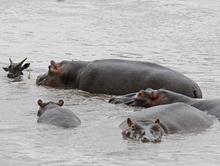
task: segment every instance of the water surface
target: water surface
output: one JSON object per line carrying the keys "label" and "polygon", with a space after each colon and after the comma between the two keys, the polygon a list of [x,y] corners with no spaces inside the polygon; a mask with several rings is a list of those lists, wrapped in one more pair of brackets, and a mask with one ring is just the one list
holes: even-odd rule
{"label": "water surface", "polygon": [[[19,61],[27,56],[31,63],[30,80],[26,71],[22,82],[14,82],[8,79],[4,71],[0,69],[0,103],[1,107],[0,124],[0,165],[66,165],[132,165],[162,165],[214,165],[219,165],[220,159],[220,126],[217,122],[213,127],[201,133],[181,135],[170,135],[165,137],[160,144],[143,144],[122,139],[118,126],[127,116],[133,112],[133,108],[121,105],[114,105],[106,103],[110,96],[98,95],[92,95],[76,90],[59,90],[35,86],[35,80],[37,75],[47,71],[47,67],[51,59],[56,61],[67,60],[89,60],[113,58],[155,62],[183,73],[197,82],[202,89],[205,98],[219,98],[220,88],[220,1],[216,0],[124,0],[82,0],[78,1],[32,0],[0,0],[0,67],[8,64],[9,56],[15,61]],[[36,123],[36,115],[38,107],[36,103],[38,99],[57,101],[61,98],[65,100],[65,107],[71,109],[82,120],[82,125],[75,129],[64,129]]]}

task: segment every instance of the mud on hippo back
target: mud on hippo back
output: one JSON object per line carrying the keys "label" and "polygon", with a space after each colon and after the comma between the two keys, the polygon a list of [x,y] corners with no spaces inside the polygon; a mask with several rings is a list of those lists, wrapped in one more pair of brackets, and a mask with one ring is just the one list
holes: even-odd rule
{"label": "mud on hippo back", "polygon": [[151,142],[156,143],[161,142],[163,135],[169,134],[180,133],[178,134],[197,132],[202,131],[210,127],[214,123],[214,118],[199,110],[189,105],[182,103],[173,103],[175,104],[162,105],[149,108],[142,111],[135,112],[131,115],[124,121],[119,125],[122,130],[122,135],[124,139],[132,140],[136,141],[140,141],[144,143]]}
{"label": "mud on hippo back", "polygon": [[52,60],[48,68],[49,68],[47,73],[39,76],[36,81],[37,85],[42,85],[49,86],[57,88],[71,88],[83,90],[92,93],[101,93],[108,94],[121,95],[136,92],[142,89],[151,88],[158,89],[163,88],[172,90],[176,92],[180,93],[196,98],[201,98],[202,94],[200,89],[198,85],[193,81],[182,74],[165,67],[152,63],[147,62],[133,61],[122,60],[114,59],[107,59],[105,60],[99,60],[87,62],[83,61],[64,61],[57,63]]}
{"label": "mud on hippo back", "polygon": [[26,60],[28,58],[26,58],[20,62],[18,63],[13,63],[10,57],[9,59],[10,65],[7,67],[3,67],[3,68],[7,73],[8,71],[7,77],[10,78],[15,78],[20,76],[23,75],[23,70],[27,69],[30,65],[30,63],[25,63],[23,66],[23,64]]}
{"label": "mud on hippo back", "polygon": [[66,128],[70,128],[79,126],[81,123],[80,119],[71,111],[62,107],[64,103],[64,101],[63,100],[59,100],[58,103],[50,102],[45,103],[41,100],[38,100],[39,109],[37,114],[38,118],[37,122],[40,123],[42,123],[49,124]]}

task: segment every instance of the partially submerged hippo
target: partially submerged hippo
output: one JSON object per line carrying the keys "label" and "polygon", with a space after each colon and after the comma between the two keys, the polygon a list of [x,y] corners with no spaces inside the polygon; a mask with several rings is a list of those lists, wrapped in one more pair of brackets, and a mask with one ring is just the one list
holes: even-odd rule
{"label": "partially submerged hippo", "polygon": [[202,111],[206,111],[209,114],[214,115],[218,118],[220,118],[220,99],[214,99],[210,100],[202,99],[197,99],[193,98],[168,90],[162,89],[156,90],[149,88],[145,90],[142,90],[133,97],[134,100],[132,101],[131,97],[130,100],[130,105],[146,107],[146,108],[159,105],[168,104],[179,102],[182,102],[190,105]]}
{"label": "partially submerged hippo", "polygon": [[8,71],[7,77],[10,78],[15,78],[20,76],[23,75],[23,70],[28,68],[30,65],[30,63],[25,63],[23,66],[23,64],[26,60],[28,58],[26,58],[20,62],[18,63],[13,63],[11,59],[12,58],[9,58],[10,64],[8,67],[3,67],[3,68],[7,73]]}
{"label": "partially submerged hippo", "polygon": [[120,127],[122,130],[122,134],[123,138],[128,139],[144,142],[144,143],[149,142],[158,143],[156,142],[161,142],[162,137],[164,134],[185,133],[199,131],[209,128],[213,123],[213,117],[208,116],[206,113],[199,110],[187,104],[181,103],[173,103],[175,104],[162,105],[149,108],[142,111],[136,112],[134,113],[123,122],[121,123]]}
{"label": "partially submerged hippo", "polygon": [[171,90],[176,92],[181,93],[194,98],[201,98],[202,94],[200,89],[198,85],[193,81],[185,76],[177,72],[162,66],[152,63],[146,62],[132,61],[113,59],[107,59],[105,60],[99,60],[87,62],[83,61],[63,61],[59,63],[52,61],[50,62],[48,73],[42,75],[37,78],[36,83],[38,85],[42,85],[54,87],[59,88],[70,88],[83,90],[92,93],[99,93],[119,95],[135,92],[139,91],[140,89],[151,88],[158,89],[163,88]]}
{"label": "partially submerged hippo", "polygon": [[44,123],[58,126],[68,128],[72,127],[76,127],[80,125],[81,123],[80,119],[71,111],[62,107],[64,103],[64,101],[63,100],[59,100],[58,103],[50,102],[45,103],[41,100],[38,100],[38,104],[40,107],[37,114],[38,118],[37,122],[40,123]]}

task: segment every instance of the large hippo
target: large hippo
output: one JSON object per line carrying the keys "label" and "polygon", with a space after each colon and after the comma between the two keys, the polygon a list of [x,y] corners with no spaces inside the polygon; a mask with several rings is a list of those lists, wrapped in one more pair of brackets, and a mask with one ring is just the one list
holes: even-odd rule
{"label": "large hippo", "polygon": [[122,130],[122,134],[123,138],[128,139],[139,141],[146,143],[147,142],[151,142],[155,143],[160,142],[164,134],[184,133],[195,132],[200,131],[209,128],[213,123],[213,118],[205,113],[187,104],[183,103],[173,103],[175,104],[162,105],[153,107],[140,111],[134,113],[123,122],[121,123],[120,127]]}
{"label": "large hippo", "polygon": [[23,64],[26,60],[28,58],[26,58],[20,62],[18,63],[12,63],[14,62],[10,59],[12,58],[9,58],[10,65],[7,67],[3,67],[3,68],[7,73],[8,71],[7,77],[10,78],[15,78],[20,76],[23,75],[23,70],[27,69],[30,65],[30,63],[25,63],[23,66]]}
{"label": "large hippo", "polygon": [[104,60],[100,60],[85,62],[87,61],[63,61],[57,64],[54,60],[50,62],[48,73],[38,76],[36,83],[38,85],[42,85],[54,87],[59,88],[70,88],[83,90],[92,93],[101,93],[108,94],[121,95],[138,91],[141,89],[151,88],[158,89],[163,88],[167,89],[195,98],[201,98],[202,94],[200,89],[198,85],[193,81],[182,74],[165,67],[153,63],[145,62],[133,61],[113,59],[108,59]]}
{"label": "large hippo", "polygon": [[64,103],[64,101],[63,100],[59,100],[58,103],[50,102],[45,103],[41,100],[38,100],[39,109],[37,114],[38,118],[37,122],[40,123],[44,123],[58,126],[66,128],[76,127],[81,124],[81,122],[79,118],[71,111],[62,107]]}

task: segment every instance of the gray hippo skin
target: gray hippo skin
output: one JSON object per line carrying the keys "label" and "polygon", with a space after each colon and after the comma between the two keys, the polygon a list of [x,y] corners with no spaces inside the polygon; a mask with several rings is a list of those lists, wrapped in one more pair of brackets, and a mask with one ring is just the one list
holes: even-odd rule
{"label": "gray hippo skin", "polygon": [[145,142],[143,143],[150,142],[156,143],[161,142],[162,136],[166,134],[183,133],[198,132],[206,129],[210,127],[213,123],[213,118],[205,113],[187,104],[183,103],[173,103],[175,104],[162,105],[149,108],[142,111],[135,112],[123,122],[119,125],[122,130],[122,134],[123,138],[138,141]]}
{"label": "gray hippo skin", "polygon": [[99,60],[87,62],[83,61],[63,61],[59,63],[52,61],[49,67],[48,73],[37,77],[36,85],[42,85],[49,86],[57,88],[70,88],[83,90],[92,93],[102,93],[107,94],[122,95],[130,93],[139,91],[141,89],[151,88],[158,89],[163,88],[171,90],[176,92],[181,93],[194,98],[202,98],[202,93],[199,87],[195,82],[183,75],[177,72],[162,66],[152,63],[146,62],[132,61],[113,59],[108,59],[104,60]]}
{"label": "gray hippo skin", "polygon": [[215,116],[218,118],[220,118],[220,99],[212,99],[208,100],[204,99],[197,99],[193,98],[168,90],[162,89],[156,90],[149,88],[145,90],[142,90],[131,98],[133,98],[133,101],[130,97],[130,101],[129,105],[139,106],[146,107],[146,108],[159,105],[168,104],[179,102],[182,102],[190,105],[202,111],[206,111],[207,113]]}
{"label": "gray hippo skin", "polygon": [[40,108],[39,107],[38,114],[38,118],[37,122],[40,123],[44,123],[58,126],[66,128],[76,127],[80,125],[81,123],[80,119],[71,111],[62,107],[64,103],[64,101],[60,99],[58,103],[51,102],[43,103],[43,101],[42,100],[38,100],[38,104]]}
{"label": "gray hippo skin", "polygon": [[13,63],[11,59],[9,57],[10,65],[7,67],[3,67],[3,68],[7,73],[8,71],[7,77],[10,78],[15,78],[20,76],[24,74],[23,73],[22,71],[26,69],[30,66],[30,63],[25,63],[23,66],[23,64],[27,58],[26,58],[20,62],[18,63]]}

